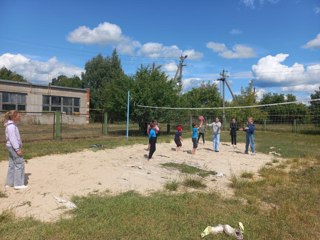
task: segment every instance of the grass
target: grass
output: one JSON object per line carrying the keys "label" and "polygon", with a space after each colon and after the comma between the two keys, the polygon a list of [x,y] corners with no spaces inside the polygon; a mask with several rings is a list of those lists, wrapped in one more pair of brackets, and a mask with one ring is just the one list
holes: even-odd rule
{"label": "grass", "polygon": [[179,186],[179,183],[176,181],[172,181],[165,184],[165,189],[169,190],[170,191],[177,191]]}
{"label": "grass", "polygon": [[[280,164],[266,166],[259,171],[259,180],[233,176],[231,180],[231,185],[235,191],[235,197],[225,199],[213,192],[205,193],[198,193],[168,194],[164,192],[155,193],[150,196],[142,196],[134,192],[129,192],[116,196],[112,196],[107,193],[102,196],[75,197],[71,200],[79,207],[71,212],[73,217],[69,219],[62,219],[54,223],[42,223],[31,218],[17,219],[9,210],[0,215],[0,239],[35,239],[61,240],[66,239],[146,239],[200,239],[199,235],[208,225],[227,224],[235,227],[240,220],[245,226],[245,238],[257,240],[270,239],[293,240],[304,239],[313,240],[320,239],[320,197],[320,153],[320,135],[303,135],[256,132],[256,139],[257,151],[266,153],[270,152],[270,147],[275,147],[275,151],[290,159]],[[98,139],[51,142],[43,142],[27,144],[25,151],[29,153],[31,157],[59,152],[77,151],[96,143],[103,144],[106,148],[135,143],[146,143],[145,138],[138,138],[131,140],[107,138]],[[230,239],[222,234],[218,236],[209,236],[205,239]],[[172,182],[166,185],[175,190],[176,183]],[[230,138],[224,133],[221,140]],[[164,137],[158,141],[167,141],[168,138]],[[197,185],[196,181],[188,186]],[[47,148],[42,151],[38,148]]]}
{"label": "grass", "polygon": [[178,170],[182,173],[191,174],[196,174],[202,177],[206,177],[210,175],[215,175],[218,173],[214,171],[208,171],[192,166],[185,164],[179,164],[171,162],[167,162],[167,163],[160,164],[164,167],[173,168]]}
{"label": "grass", "polygon": [[206,186],[202,181],[201,179],[187,178],[182,182],[182,185],[189,188],[198,189],[202,189],[206,188]]}

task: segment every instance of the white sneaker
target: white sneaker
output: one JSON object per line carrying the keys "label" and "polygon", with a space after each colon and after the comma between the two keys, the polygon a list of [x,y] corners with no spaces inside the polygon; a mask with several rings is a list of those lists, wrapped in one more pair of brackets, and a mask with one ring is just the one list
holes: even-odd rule
{"label": "white sneaker", "polygon": [[14,189],[17,190],[29,188],[27,187],[29,186],[23,185],[19,186],[14,186]]}

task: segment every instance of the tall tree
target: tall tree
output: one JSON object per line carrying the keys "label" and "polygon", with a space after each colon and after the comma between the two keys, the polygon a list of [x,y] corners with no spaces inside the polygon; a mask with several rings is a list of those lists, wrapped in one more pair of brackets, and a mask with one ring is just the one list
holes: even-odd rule
{"label": "tall tree", "polygon": [[[209,82],[207,83],[202,82],[201,86],[198,88],[194,88],[191,90],[182,95],[183,108],[184,107],[195,108],[208,108],[221,107],[222,105],[222,99],[220,95],[216,84],[210,84]],[[222,112],[219,110],[200,110],[196,111],[189,111],[189,114],[198,116],[199,115],[203,115],[210,119],[206,119],[210,121],[211,121],[217,116],[221,116]]]}
{"label": "tall tree", "polygon": [[[295,120],[304,121],[308,119],[304,118],[308,111],[307,107],[301,103],[290,103],[297,101],[296,97],[292,94],[287,94],[287,95],[275,93],[265,93],[259,103],[261,105],[266,105],[270,104],[270,106],[263,107],[263,111],[267,113],[270,123],[279,123],[279,121],[291,123]],[[280,104],[282,103],[289,103],[287,104]]]}
{"label": "tall tree", "polygon": [[17,81],[22,82],[27,82],[27,81],[23,76],[11,71],[12,70],[8,70],[6,67],[2,67],[0,70],[0,79],[7,80]]}
{"label": "tall tree", "polygon": [[86,72],[82,76],[84,87],[89,87],[91,92],[90,103],[90,107],[96,109],[101,109],[104,111],[108,112],[108,114],[110,121],[118,120],[122,120],[125,118],[126,102],[127,92],[130,86],[130,82],[128,77],[125,74],[121,66],[121,62],[119,58],[116,50],[114,50],[111,57],[108,56],[104,59],[101,54],[98,55],[91,60],[86,63],[85,68]]}
{"label": "tall tree", "polygon": [[[132,97],[135,104],[150,106],[167,107],[175,107],[178,101],[179,90],[174,81],[168,79],[167,75],[158,68],[152,69],[148,67],[141,66],[136,73],[133,78]],[[148,108],[143,108],[135,107],[133,114],[134,119],[138,122],[141,130],[144,131],[146,130],[146,124],[152,120],[152,119],[156,119],[160,122],[171,122],[175,116],[175,112],[171,110],[152,109]]]}
{"label": "tall tree", "polygon": [[75,74],[74,76],[70,78],[64,75],[61,75],[56,78],[53,78],[52,81],[52,85],[61,86],[67,87],[80,88],[83,86],[82,80],[77,76]]}
{"label": "tall tree", "polygon": [[233,104],[237,104],[239,106],[244,106],[244,108],[238,109],[233,109],[232,111],[228,111],[227,114],[229,120],[231,117],[235,117],[238,121],[238,122],[242,124],[246,122],[247,118],[251,116],[252,117],[257,121],[265,119],[266,115],[266,114],[262,112],[259,108],[253,107],[248,107],[250,106],[257,105],[257,97],[253,83],[253,81],[250,81],[247,87],[243,88],[241,88],[241,93],[240,95],[236,95],[237,103],[234,102]]}

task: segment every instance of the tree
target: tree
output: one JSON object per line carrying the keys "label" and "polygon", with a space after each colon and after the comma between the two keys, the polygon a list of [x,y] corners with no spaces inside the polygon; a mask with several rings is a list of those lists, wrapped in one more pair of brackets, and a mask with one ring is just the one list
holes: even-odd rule
{"label": "tree", "polygon": [[27,80],[25,80],[23,76],[11,71],[4,67],[3,66],[0,70],[0,79],[7,80],[17,81],[22,82],[27,82]]}
{"label": "tree", "polygon": [[[255,107],[249,108],[251,107],[245,107],[247,108],[231,109],[233,110],[227,112],[226,115],[228,119],[235,117],[240,124],[242,123],[246,123],[248,117],[253,117],[255,121],[261,121],[265,119],[266,115],[266,113],[262,112],[259,108]],[[241,94],[234,97],[238,100],[236,102],[232,102],[231,106],[250,106],[257,105],[257,97],[253,83],[253,81],[250,81],[248,85],[245,89],[241,88]]]}
{"label": "tree", "polygon": [[[279,105],[269,106],[264,107],[262,110],[268,114],[269,122],[272,123],[278,123],[279,121],[283,121],[291,123],[295,120],[303,121],[307,120],[305,116],[308,111],[307,107],[301,103],[295,103],[297,101],[295,96],[292,94],[287,94],[287,95],[275,93],[265,93],[259,103],[261,105],[275,104],[279,102]],[[281,103],[289,103],[287,104],[280,104]],[[293,101],[294,103],[288,104]]]}
{"label": "tree", "polygon": [[78,88],[82,88],[83,84],[81,79],[78,76],[74,75],[73,77],[69,78],[68,77],[64,75],[61,75],[56,78],[53,78],[52,81],[52,85],[68,87]]}
{"label": "tree", "polygon": [[[320,100],[316,100],[318,101],[311,101],[310,110],[313,116],[312,119],[313,124],[319,127],[320,125]],[[320,99],[320,88],[319,86],[319,90],[315,90],[315,93],[311,94],[311,99]]]}
{"label": "tree", "polygon": [[[209,82],[207,83],[202,82],[201,86],[198,88],[194,88],[186,93],[182,95],[182,101],[183,107],[194,108],[208,108],[221,107],[222,105],[222,99],[220,95],[216,84],[210,84]],[[196,115],[202,115],[207,117],[210,121],[217,116],[221,116],[221,111],[213,110],[200,110],[198,111],[192,111],[194,112],[189,111],[189,114]]]}
{"label": "tree", "polygon": [[[169,80],[165,73],[160,70],[160,68],[151,69],[150,67],[141,66],[133,77],[132,96],[133,100],[135,104],[163,107],[175,107],[178,101],[179,90],[174,81],[173,80]],[[154,109],[146,108],[135,108],[133,112],[133,119],[138,122],[141,131],[146,132],[146,124],[150,122],[153,118],[160,122],[166,122],[168,123],[174,119],[175,112],[171,110]]]}
{"label": "tree", "polygon": [[98,55],[89,61],[85,64],[85,68],[86,72],[82,76],[83,82],[83,86],[90,88],[90,108],[99,109],[108,112],[108,115],[111,122],[115,120],[121,120],[125,119],[126,106],[127,102],[127,92],[130,86],[130,82],[128,77],[127,77],[122,69],[120,60],[117,54],[117,50],[113,50],[112,57],[107,56],[106,58],[103,58],[101,54]]}

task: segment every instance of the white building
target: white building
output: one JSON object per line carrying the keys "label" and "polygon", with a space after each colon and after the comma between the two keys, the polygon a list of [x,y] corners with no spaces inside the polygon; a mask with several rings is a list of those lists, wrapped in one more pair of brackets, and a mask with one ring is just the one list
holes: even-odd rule
{"label": "white building", "polygon": [[89,123],[89,107],[90,93],[89,89],[82,89],[56,86],[50,85],[46,86],[23,82],[19,82],[0,79],[0,112],[5,112],[9,110],[16,110],[27,113],[24,121],[31,121],[37,124],[50,124],[52,121],[49,113],[52,112],[58,111],[62,113],[62,123],[84,124]]}

